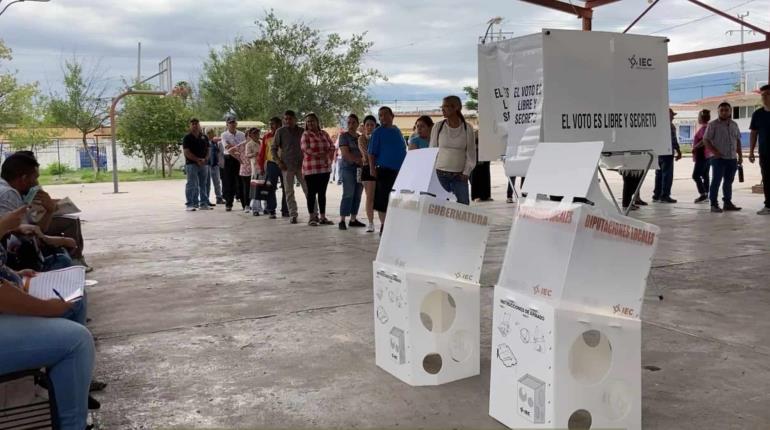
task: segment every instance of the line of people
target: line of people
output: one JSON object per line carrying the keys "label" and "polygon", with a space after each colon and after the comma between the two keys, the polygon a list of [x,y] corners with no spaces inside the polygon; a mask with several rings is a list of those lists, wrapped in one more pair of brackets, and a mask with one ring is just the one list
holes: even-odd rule
{"label": "line of people", "polygon": [[[329,134],[322,129],[318,116],[310,112],[303,117],[304,127],[299,126],[296,113],[288,109],[281,119],[274,117],[269,121],[270,131],[263,136],[258,128],[251,128],[244,133],[238,130],[235,118],[227,118],[227,130],[218,137],[211,129],[204,134],[197,119],[190,120],[190,131],[183,139],[183,150],[186,161],[186,211],[209,210],[217,204],[225,204],[226,211],[231,211],[236,199],[240,201],[244,212],[257,216],[264,214],[277,219],[277,186],[280,181],[282,193],[281,216],[289,218],[290,224],[297,224],[299,215],[295,194],[295,183],[303,189],[309,214],[308,225],[313,226],[335,224],[327,217],[326,194],[338,150],[339,178],[343,188],[337,225],[342,231],[352,227],[366,227],[367,232],[375,232],[374,211],[378,213],[381,234],[384,225],[390,194],[408,149],[439,148],[436,166],[436,173],[443,188],[455,195],[459,203],[470,204],[468,178],[476,163],[476,137],[472,126],[464,120],[461,98],[449,95],[442,102],[443,120],[434,126],[431,117],[423,116],[416,121],[414,134],[406,141],[400,129],[394,125],[394,112],[385,105],[378,110],[379,123],[373,115],[366,115],[362,124],[356,113],[347,116],[347,129],[339,135],[336,146]],[[366,196],[365,208],[368,224],[357,220],[363,194]],[[210,202],[209,197],[212,184],[216,195],[216,203]]]}

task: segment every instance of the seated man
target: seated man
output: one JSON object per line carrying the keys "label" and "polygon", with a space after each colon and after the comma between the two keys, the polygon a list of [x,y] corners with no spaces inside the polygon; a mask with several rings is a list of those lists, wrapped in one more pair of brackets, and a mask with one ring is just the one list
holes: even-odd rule
{"label": "seated man", "polygon": [[[94,361],[94,343],[90,332],[83,326],[85,309],[83,302],[68,303],[58,299],[50,300],[40,300],[25,293],[20,285],[21,275],[34,277],[33,273],[16,273],[4,265],[5,250],[0,246],[0,328],[0,375],[29,369],[46,368],[55,396],[58,428],[65,430],[82,430],[86,428],[89,402],[89,393]],[[0,235],[18,229],[22,219],[26,215],[27,207],[22,207],[0,218]]]}
{"label": "seated man", "polygon": [[[43,213],[35,223],[28,214],[25,220],[26,224],[22,225],[19,231],[26,235],[33,233],[40,238],[33,238],[34,243],[30,246],[21,249],[33,248],[26,252],[26,262],[20,265],[14,260],[14,265],[16,269],[27,268],[45,271],[59,269],[71,266],[72,262],[70,255],[61,246],[76,250],[76,241],[65,238],[52,236],[48,237],[41,234],[49,229],[56,209],[56,202],[44,191],[38,186],[39,166],[37,161],[26,153],[20,152],[7,157],[0,170],[0,216],[27,205],[22,197],[33,191],[32,205],[42,208]],[[17,235],[18,246],[11,245],[9,251],[15,255],[20,246],[28,244],[24,237]],[[40,235],[31,224],[35,224],[40,230]]]}

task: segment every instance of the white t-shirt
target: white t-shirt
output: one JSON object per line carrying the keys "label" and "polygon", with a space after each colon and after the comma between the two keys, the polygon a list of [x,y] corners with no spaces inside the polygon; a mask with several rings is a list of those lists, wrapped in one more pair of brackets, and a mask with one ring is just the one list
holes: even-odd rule
{"label": "white t-shirt", "polygon": [[245,133],[237,130],[234,134],[228,131],[230,130],[225,130],[221,136],[221,141],[224,147],[225,154],[230,155],[227,149],[231,146],[235,146],[245,142],[246,138]]}
{"label": "white t-shirt", "polygon": [[438,147],[439,149],[436,164],[436,169],[451,172],[469,175],[476,164],[476,153],[475,136],[473,128],[469,125],[463,124],[456,128],[451,128],[445,120],[434,125],[431,134],[430,147]]}

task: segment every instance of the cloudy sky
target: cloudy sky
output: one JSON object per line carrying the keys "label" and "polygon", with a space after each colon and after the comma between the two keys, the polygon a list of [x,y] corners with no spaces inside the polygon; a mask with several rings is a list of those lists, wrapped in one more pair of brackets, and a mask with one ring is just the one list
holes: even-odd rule
{"label": "cloudy sky", "polygon": [[[372,89],[373,96],[392,104],[394,100],[417,107],[432,103],[439,94],[460,93],[462,86],[476,83],[476,44],[490,17],[504,17],[502,29],[521,36],[545,28],[580,28],[580,21],[567,14],[548,10],[515,0],[425,0],[421,1],[319,0],[52,0],[48,3],[29,2],[14,4],[0,19],[0,36],[13,50],[14,59],[11,66],[23,81],[38,81],[45,92],[60,87],[62,59],[74,54],[93,64],[99,62],[114,85],[118,86],[123,79],[136,76],[136,42],[142,42],[144,77],[157,72],[157,62],[167,56],[172,56],[174,80],[197,80],[207,51],[232,41],[235,37],[252,38],[258,33],[254,21],[271,8],[285,20],[302,20],[326,33],[335,32],[345,35],[367,31],[369,39],[375,44],[367,60],[367,66],[377,68],[390,79]],[[668,36],[671,40],[670,53],[739,43],[740,34],[726,35],[725,31],[739,27],[683,0],[663,0],[631,32]],[[615,4],[599,8],[595,13],[594,30],[621,31],[647,6],[647,0],[624,0]],[[750,12],[747,20],[763,28],[770,28],[770,0],[704,0],[733,14]],[[715,71],[738,70],[739,54],[712,59],[681,63],[670,66],[670,77],[678,77]],[[768,51],[746,54],[747,69],[756,76],[767,76]],[[762,40],[759,35],[746,34],[746,41]]]}

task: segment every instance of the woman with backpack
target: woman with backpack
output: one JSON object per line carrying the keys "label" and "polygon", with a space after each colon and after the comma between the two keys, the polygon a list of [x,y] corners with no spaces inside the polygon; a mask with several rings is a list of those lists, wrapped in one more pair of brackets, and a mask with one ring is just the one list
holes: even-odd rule
{"label": "woman with backpack", "polygon": [[472,126],[467,123],[462,113],[462,103],[460,98],[456,96],[448,96],[443,99],[442,106],[442,113],[445,119],[437,123],[433,128],[431,133],[430,146],[439,148],[436,164],[436,171],[440,183],[445,190],[454,194],[458,203],[469,205],[470,199],[468,180],[471,172],[476,165],[476,155],[475,134]]}

